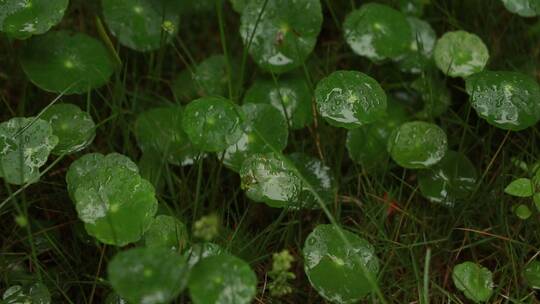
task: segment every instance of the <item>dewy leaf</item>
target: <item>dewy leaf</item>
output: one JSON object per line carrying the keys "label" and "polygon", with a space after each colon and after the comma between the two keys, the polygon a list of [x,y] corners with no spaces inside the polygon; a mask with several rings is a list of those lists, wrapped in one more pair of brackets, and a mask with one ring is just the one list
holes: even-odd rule
{"label": "dewy leaf", "polygon": [[504,190],[504,192],[510,195],[518,197],[529,197],[533,196],[534,192],[534,188],[532,184],[530,179],[526,178],[520,178],[511,182]]}
{"label": "dewy leaf", "polygon": [[454,31],[450,32],[446,32],[436,43],[434,51],[434,57],[437,67],[445,74],[452,77],[466,77],[482,71],[486,65],[489,58],[489,53],[485,44],[477,35],[463,31]]}
{"label": "dewy leaf", "polygon": [[150,51],[158,49],[170,41],[177,31],[179,23],[178,8],[171,1],[165,0],[101,0],[102,4],[104,19],[110,31],[119,41],[123,45],[137,51]]}
{"label": "dewy leaf", "polygon": [[225,249],[214,243],[206,242],[202,243],[197,243],[192,245],[184,254],[187,259],[187,263],[189,268],[191,269],[202,259],[213,256],[220,255],[226,253]]}
{"label": "dewy leaf", "polygon": [[540,0],[502,0],[505,7],[511,12],[523,17],[534,17],[540,14]]}
{"label": "dewy leaf", "polygon": [[107,83],[113,71],[113,64],[104,46],[97,40],[85,34],[65,31],[53,31],[44,35],[35,37],[28,42],[24,48],[21,57],[21,64],[25,73],[34,84],[45,91],[68,94],[80,94],[102,86]]}
{"label": "dewy leaf", "polygon": [[253,154],[243,162],[239,173],[242,181],[242,188],[250,199],[257,202],[263,202],[272,207],[279,208],[287,208],[293,206],[295,201],[297,201],[302,190],[302,181],[288,165],[274,153],[267,153],[265,154]]}
{"label": "dewy leaf", "polygon": [[137,142],[141,150],[145,153],[156,153],[165,159],[170,163],[176,165],[187,165],[193,163],[193,160],[199,153],[192,145],[187,135],[183,130],[182,123],[183,109],[178,105],[154,108],[139,114],[136,120],[134,131]]}
{"label": "dewy leaf", "polygon": [[238,141],[226,149],[224,154],[223,161],[225,165],[235,171],[239,171],[244,160],[252,154],[271,152],[274,150],[282,151],[287,146],[288,132],[287,124],[284,118],[277,109],[267,104],[253,104],[247,103],[242,106],[241,110],[245,117],[242,135]]}
{"label": "dewy leaf", "polygon": [[388,140],[388,151],[394,161],[404,168],[415,169],[422,169],[430,167],[438,163],[445,155],[447,151],[447,137],[445,133],[441,128],[434,124],[420,121],[415,121],[402,124],[399,128],[395,129]]}
{"label": "dewy leaf", "polygon": [[372,61],[378,62],[388,58],[395,59],[408,51],[412,41],[411,40],[412,35],[410,26],[404,14],[386,5],[375,3],[369,3],[363,5],[358,9],[350,13],[346,18],[343,25],[345,40],[354,52],[358,55],[366,57]]}
{"label": "dewy leaf", "polygon": [[466,89],[470,97],[471,104],[479,116],[485,119],[491,124],[499,128],[517,131],[533,126],[540,120],[540,86],[535,79],[529,76],[518,72],[500,71],[484,71],[466,78]]}
{"label": "dewy leaf", "polygon": [[188,238],[188,233],[185,224],[173,216],[163,215],[157,215],[144,235],[144,242],[147,247],[160,247],[169,249],[175,251],[182,251],[187,246]]}
{"label": "dewy leaf", "polygon": [[41,118],[49,122],[53,128],[53,132],[59,139],[58,145],[53,149],[52,153],[57,155],[74,153],[82,150],[88,146],[94,139],[96,134],[95,129],[95,124],[89,113],[83,111],[77,106],[73,104],[63,103],[51,105],[42,115]]}
{"label": "dewy leaf", "polygon": [[53,26],[60,22],[68,6],[69,0],[64,0],[2,0],[0,3],[0,30],[17,39],[25,39],[35,35],[42,34],[46,32]]}
{"label": "dewy leaf", "polygon": [[523,273],[524,276],[529,286],[534,289],[540,289],[540,262],[538,261],[532,261],[525,269]]}
{"label": "dewy leaf", "polygon": [[418,180],[420,191],[424,197],[433,202],[442,204],[451,207],[455,205],[458,201],[467,197],[474,189],[477,179],[477,171],[473,164],[464,154],[453,151],[447,151],[443,159],[438,163],[427,170],[424,170],[418,173]]}
{"label": "dewy leaf", "polygon": [[16,117],[4,122],[0,123],[0,176],[8,183],[18,185],[37,182],[39,178],[39,168],[45,164],[51,152],[58,143],[58,137],[53,134],[53,130],[50,124],[46,121],[41,119]]}
{"label": "dewy leaf", "polygon": [[234,256],[227,254],[222,254],[204,258],[192,269],[189,280],[188,287],[191,299],[194,304],[204,304],[208,303],[221,304],[245,304],[252,303],[257,291],[257,278],[254,272],[246,262]]}
{"label": "dewy leaf", "polygon": [[282,77],[275,83],[274,81],[261,79],[256,81],[247,91],[244,97],[244,103],[266,103],[271,105],[280,111],[282,115],[286,118],[291,129],[300,129],[311,123],[313,119],[311,93],[307,85],[303,79],[298,77]]}
{"label": "dewy leaf", "polygon": [[207,58],[195,67],[192,77],[198,91],[198,96],[225,96],[227,93],[227,85],[229,81],[227,67],[227,58],[223,55],[214,55]]}
{"label": "dewy leaf", "polygon": [[14,285],[6,289],[3,294],[2,299],[4,304],[51,304],[51,296],[47,288],[43,283],[38,282],[27,286]]}
{"label": "dewy leaf", "polygon": [[385,92],[376,80],[367,75],[360,72],[352,71],[336,71],[319,81],[315,91],[315,95],[318,111],[325,120],[332,125],[349,129],[356,128],[365,124],[371,123],[380,119],[385,115],[387,106],[387,100]]}
{"label": "dewy leaf", "polygon": [[188,277],[188,270],[185,258],[178,254],[170,250],[163,248],[143,248],[134,248],[118,253],[109,263],[107,268],[108,278],[114,290],[122,297],[131,303],[160,304],[171,303],[186,286]]}
{"label": "dewy leaf", "polygon": [[492,296],[493,288],[492,273],[486,268],[482,267],[479,265],[469,261],[455,266],[452,273],[452,279],[457,288],[463,292],[467,298],[476,303],[485,302]]}
{"label": "dewy leaf", "polygon": [[357,163],[368,169],[379,167],[383,167],[389,157],[387,150],[387,145],[388,139],[393,130],[408,120],[409,116],[404,106],[401,102],[391,99],[388,100],[387,112],[383,118],[371,124],[354,129],[348,131],[347,136],[346,145],[350,158]]}
{"label": "dewy leaf", "polygon": [[126,156],[118,153],[111,153],[106,156],[99,153],[90,153],[84,155],[73,162],[70,166],[66,175],[66,181],[69,193],[72,198],[78,186],[98,171],[98,169],[119,167],[120,168],[125,168],[133,172],[138,173],[139,171],[137,165]]}
{"label": "dewy leaf", "polygon": [[292,162],[299,172],[301,176],[309,182],[309,186],[302,182],[302,189],[297,199],[298,200],[289,207],[292,209],[320,209],[321,207],[317,198],[313,195],[313,190],[317,192],[318,195],[326,205],[329,205],[335,201],[336,192],[337,192],[336,182],[331,169],[323,164],[320,160],[301,153],[294,153],[289,156]]}
{"label": "dewy leaf", "polygon": [[[303,248],[304,264],[304,270],[311,284],[321,296],[333,303],[355,303],[373,291],[366,274],[365,270],[375,279],[379,270],[379,261],[375,253],[374,247],[366,240],[350,232],[332,225],[318,225],[307,237]],[[338,230],[339,228],[351,246],[347,246]]]}
{"label": "dewy leaf", "polygon": [[412,34],[408,52],[398,58],[397,60],[401,70],[405,72],[418,74],[427,69],[431,64],[433,51],[437,37],[435,32],[429,23],[414,17],[408,17],[407,20],[411,28]]}
{"label": "dewy leaf", "polygon": [[86,231],[101,242],[107,244],[121,246],[138,241],[148,229],[152,222],[157,209],[157,202],[153,186],[147,181],[142,178],[135,172],[124,167],[101,167],[79,184],[73,196],[78,216],[85,224]]}
{"label": "dewy leaf", "polygon": [[322,10],[319,0],[252,0],[247,3],[242,13],[241,19],[240,32],[245,47],[249,47],[249,51],[254,60],[262,69],[275,73],[282,73],[302,65],[315,46],[323,21]]}
{"label": "dewy leaf", "polygon": [[195,147],[207,152],[217,152],[225,149],[239,140],[242,135],[242,127],[241,129],[242,120],[235,105],[229,100],[221,97],[204,97],[193,101],[185,107],[182,125],[184,130]]}

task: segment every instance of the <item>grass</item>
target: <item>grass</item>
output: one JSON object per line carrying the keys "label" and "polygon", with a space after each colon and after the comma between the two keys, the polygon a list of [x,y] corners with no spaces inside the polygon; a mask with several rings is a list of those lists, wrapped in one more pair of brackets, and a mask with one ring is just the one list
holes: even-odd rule
{"label": "grass", "polygon": [[[338,196],[328,211],[335,220],[372,243],[381,261],[381,271],[378,277],[380,296],[372,295],[364,303],[467,303],[451,281],[452,266],[470,259],[492,270],[496,287],[491,303],[536,303],[534,292],[524,283],[522,273],[525,265],[540,253],[539,217],[537,212],[528,221],[520,221],[510,210],[520,200],[503,194],[504,186],[524,173],[510,162],[512,157],[532,164],[540,154],[540,133],[536,127],[517,133],[495,129],[478,118],[468,103],[463,81],[459,79],[446,79],[447,85],[451,90],[453,104],[448,112],[434,121],[447,132],[451,149],[465,153],[475,164],[482,180],[470,198],[451,209],[431,204],[419,195],[414,172],[393,167],[377,172],[367,172],[348,158],[345,143],[346,130],[331,127],[319,119],[307,129],[291,132],[286,152],[302,152],[319,157],[333,169],[339,185]],[[115,46],[124,65],[105,88],[80,96],[61,96],[62,102],[72,102],[89,111],[99,125],[96,140],[85,152],[120,152],[138,161],[144,176],[159,180],[158,200],[189,226],[204,214],[216,213],[223,221],[221,241],[229,250],[251,263],[259,278],[259,291],[255,303],[275,303],[266,289],[266,273],[271,269],[271,254],[288,248],[298,261],[294,265],[294,293],[281,299],[286,303],[319,303],[323,301],[305,278],[300,250],[307,235],[317,223],[328,223],[328,217],[321,211],[286,212],[248,201],[241,190],[239,176],[223,167],[217,156],[199,158],[194,165],[182,168],[166,165],[154,159],[142,159],[133,136],[133,123],[137,113],[149,107],[171,102],[185,103],[190,100],[175,99],[172,93],[172,79],[182,69],[192,70],[194,64],[215,53],[223,53],[228,58],[245,56],[237,30],[239,19],[228,4],[216,5],[216,11],[182,18],[180,33],[172,45],[165,46],[155,53],[140,54]],[[20,280],[43,280],[59,303],[101,303],[110,289],[106,282],[105,265],[119,249],[98,243],[86,235],[66,191],[64,177],[69,164],[82,154],[62,158],[45,172],[41,182],[16,193],[18,188],[4,184],[0,189],[0,218],[0,289]],[[447,30],[463,29],[479,35],[490,48],[490,70],[518,70],[540,77],[540,25],[537,18],[525,19],[507,12],[499,1],[471,0],[442,1],[433,0],[423,18],[433,26],[439,36]],[[359,7],[363,1],[321,1],[324,8],[325,20],[316,50],[300,72],[312,84],[337,69],[357,69],[377,79],[389,94],[400,93],[414,99],[409,83],[416,77],[400,73],[393,64],[376,66],[352,53],[345,43],[340,30],[342,20],[353,6]],[[22,42],[0,37],[0,121],[16,116],[35,116],[58,96],[40,91],[27,81],[16,60]],[[58,27],[78,30],[100,37],[93,17],[100,11],[95,4],[80,0],[71,3],[67,17]],[[228,83],[228,93],[237,101],[252,81],[261,74],[248,57],[240,69],[229,63],[228,74],[239,73],[244,83]],[[14,221],[20,215],[31,223],[22,229]],[[186,296],[182,296],[177,303],[188,301]]]}

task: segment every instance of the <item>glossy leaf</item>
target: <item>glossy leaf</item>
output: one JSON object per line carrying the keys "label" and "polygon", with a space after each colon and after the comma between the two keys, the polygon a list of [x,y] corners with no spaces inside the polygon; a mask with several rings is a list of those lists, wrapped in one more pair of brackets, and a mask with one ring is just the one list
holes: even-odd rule
{"label": "glossy leaf", "polygon": [[[272,1],[260,0],[252,0],[247,3],[242,13],[241,19],[240,32],[245,46],[249,46],[249,51],[255,62],[264,70],[276,73],[282,73],[300,66],[314,49],[322,24],[323,19],[321,5],[319,0],[276,0]],[[264,14],[260,13],[264,8]]]}
{"label": "glossy leaf", "polygon": [[[374,281],[379,270],[379,262],[373,247],[369,242],[353,233],[331,225],[319,225],[309,234],[305,242],[303,250],[305,272],[311,284],[323,298],[334,303],[355,303],[373,291],[367,277],[366,271]],[[342,232],[350,244],[350,247],[343,241],[338,229]]]}
{"label": "glossy leaf", "polygon": [[525,269],[523,273],[528,285],[532,288],[535,289],[540,289],[540,262],[536,261],[532,261]]}
{"label": "glossy leaf", "polygon": [[525,17],[532,17],[540,15],[540,0],[502,0],[502,2],[506,8],[511,12],[520,16]]}
{"label": "glossy leaf", "polygon": [[347,136],[346,145],[350,158],[367,169],[372,169],[378,167],[382,167],[390,157],[387,151],[387,145],[388,139],[393,130],[398,127],[409,119],[407,112],[403,104],[395,100],[389,99],[388,102],[387,112],[383,118],[371,124],[354,129],[348,131]]}
{"label": "glossy leaf", "polygon": [[354,52],[359,55],[366,57],[374,62],[378,62],[388,58],[393,59],[405,54],[410,49],[412,33],[411,28],[404,14],[386,5],[375,3],[367,3],[350,13],[346,18],[343,25],[345,40]]}
{"label": "glossy leaf", "polygon": [[241,111],[245,118],[243,125],[243,131],[242,135],[238,141],[226,149],[223,158],[224,164],[235,171],[239,171],[244,160],[252,154],[259,153],[266,153],[275,150],[281,151],[287,146],[288,132],[287,123],[278,110],[271,106],[266,104],[248,104],[241,106]]}
{"label": "glossy leaf", "polygon": [[15,0],[4,0],[0,2],[0,30],[17,39],[24,39],[47,32],[53,26],[60,22],[68,6],[69,0],[31,0],[27,1]]}
{"label": "glossy leaf", "polygon": [[101,242],[107,244],[121,246],[138,241],[151,224],[158,207],[153,186],[147,181],[141,178],[137,173],[122,167],[100,167],[90,176],[79,184],[74,193],[73,197],[78,216],[85,224],[86,231]]}
{"label": "glossy leaf", "polygon": [[242,260],[234,256],[226,254],[222,254],[204,258],[200,262],[196,264],[191,273],[188,285],[190,296],[194,304],[204,304],[208,303],[223,304],[246,304],[251,303],[256,294],[257,278],[255,274],[248,264]]}
{"label": "glossy leaf", "polygon": [[473,164],[464,154],[453,151],[447,151],[443,159],[435,165],[427,170],[420,171],[417,178],[422,195],[432,202],[439,203],[451,207],[455,205],[459,200],[464,199],[473,191],[477,181],[477,171]]}
{"label": "glossy leaf", "polygon": [[198,96],[224,96],[228,93],[227,89],[229,80],[227,66],[227,58],[222,55],[214,55],[207,58],[195,67],[192,77],[198,91]]}
{"label": "glossy leaf", "polygon": [[197,243],[192,245],[184,254],[187,260],[188,266],[191,269],[202,259],[213,256],[220,255],[226,253],[226,250],[220,246],[214,243],[206,242],[201,243]]}
{"label": "glossy leaf", "polygon": [[489,53],[487,48],[483,41],[477,35],[463,31],[452,31],[444,34],[436,43],[434,51],[434,57],[437,67],[445,74],[452,77],[466,77],[482,71],[486,65],[489,58]]}
{"label": "glossy leaf", "polygon": [[139,114],[135,123],[134,133],[139,146],[144,153],[156,153],[170,163],[176,165],[187,165],[193,163],[193,159],[200,153],[193,146],[187,135],[183,130],[182,123],[183,111],[181,106],[167,106],[154,108]]}
{"label": "glossy leaf", "polygon": [[65,31],[55,31],[33,38],[25,45],[21,57],[21,65],[28,78],[38,87],[49,92],[69,94],[80,94],[102,86],[107,83],[113,72],[113,64],[105,47],[97,40],[85,34]]}
{"label": "glossy leaf", "polygon": [[240,173],[242,183],[241,186],[248,198],[256,202],[263,202],[272,207],[279,208],[284,208],[291,207],[297,201],[302,190],[302,181],[289,166],[289,165],[273,153],[268,153],[264,154],[254,154],[245,160],[242,165]]}
{"label": "glossy leaf", "polygon": [[8,287],[4,292],[2,298],[4,304],[51,304],[51,296],[46,286],[42,283],[38,282],[27,286],[15,285]]}
{"label": "glossy leaf", "polygon": [[115,291],[122,297],[132,303],[159,304],[170,303],[186,286],[188,277],[188,273],[185,258],[175,252],[162,248],[143,248],[135,248],[123,251],[115,255],[108,265],[107,270],[109,281]]}
{"label": "glossy leaf", "polygon": [[123,45],[134,50],[141,51],[150,51],[158,49],[163,45],[169,42],[176,33],[178,29],[179,21],[178,12],[169,0],[101,0],[105,22],[111,32],[119,41]]}
{"label": "glossy leaf", "polygon": [[387,106],[386,95],[384,91],[376,80],[367,75],[360,72],[352,71],[336,71],[320,81],[317,85],[315,93],[317,108],[322,117],[329,123],[334,126],[352,129],[381,119],[385,114]]}
{"label": "glossy leaf", "polygon": [[456,287],[464,293],[466,297],[476,303],[488,301],[492,294],[493,290],[493,286],[492,273],[486,268],[472,262],[465,262],[455,266],[452,273],[452,278]]}
{"label": "glossy leaf", "polygon": [[173,216],[163,215],[157,215],[144,235],[144,242],[147,247],[160,247],[169,249],[175,251],[182,251],[187,246],[188,238],[188,233],[185,224]]}
{"label": "glossy leaf", "polygon": [[247,91],[244,98],[244,103],[264,103],[269,104],[278,109],[283,116],[287,121],[291,129],[300,129],[311,123],[313,119],[311,96],[311,92],[303,79],[296,77],[283,77],[278,80],[276,84],[273,80],[257,80]]}
{"label": "glossy leaf", "polygon": [[92,143],[96,134],[96,126],[92,118],[88,113],[83,111],[77,106],[73,104],[63,103],[55,104],[46,109],[40,118],[49,122],[53,128],[53,132],[59,139],[58,145],[53,149],[52,153],[57,155],[74,153],[82,150]]}
{"label": "glossy leaf", "polygon": [[111,168],[125,168],[133,172],[138,173],[138,168],[136,164],[127,157],[118,153],[111,153],[105,156],[105,155],[98,153],[90,153],[84,155],[73,162],[70,166],[66,175],[66,182],[70,196],[73,197],[75,191],[84,181],[88,179],[98,171],[98,169]]}
{"label": "glossy leaf", "polygon": [[58,137],[53,134],[53,130],[50,124],[46,121],[41,119],[16,117],[4,122],[0,123],[0,176],[8,183],[18,185],[37,182],[40,174],[39,170],[46,162],[51,152],[58,143]]}
{"label": "glossy leaf", "polygon": [[504,129],[518,131],[535,125],[540,119],[540,85],[530,76],[518,72],[496,71],[485,71],[471,76],[466,79],[466,89],[470,97],[471,104],[479,116],[483,118],[496,127]]}
{"label": "glossy leaf", "polygon": [[219,97],[204,97],[193,101],[185,107],[182,125],[184,130],[195,147],[207,152],[217,152],[225,149],[239,140],[242,135],[242,120],[235,105],[227,99]]}
{"label": "glossy leaf", "polygon": [[295,209],[320,209],[321,207],[318,199],[313,192],[314,190],[326,206],[334,203],[337,190],[336,182],[331,168],[323,164],[319,159],[300,153],[292,153],[289,157],[292,162],[303,178],[306,179],[309,185],[302,181],[302,188],[297,200],[290,208]]}
{"label": "glossy leaf", "polygon": [[446,134],[441,128],[434,124],[420,121],[406,122],[393,131],[389,139],[387,148],[393,160],[401,166],[405,168],[414,169],[422,169],[430,167],[442,160],[446,153],[448,144]]}
{"label": "glossy leaf", "polygon": [[414,17],[407,17],[412,33],[411,40],[408,51],[397,59],[400,69],[405,72],[418,74],[430,67],[433,51],[437,37],[435,32],[429,23]]}

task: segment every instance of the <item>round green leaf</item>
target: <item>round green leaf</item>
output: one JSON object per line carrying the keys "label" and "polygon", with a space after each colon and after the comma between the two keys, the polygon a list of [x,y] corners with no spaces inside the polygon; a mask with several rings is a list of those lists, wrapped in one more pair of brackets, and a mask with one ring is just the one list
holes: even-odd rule
{"label": "round green leaf", "polygon": [[457,201],[466,198],[474,189],[477,179],[477,174],[476,169],[470,160],[464,154],[453,151],[447,151],[443,159],[438,163],[429,169],[419,172],[418,177],[418,182],[422,195],[432,202],[439,203],[450,207],[454,206]]}
{"label": "round green leaf", "polygon": [[532,17],[540,15],[540,0],[502,0],[503,3],[507,10],[513,13],[523,17]]}
{"label": "round green leaf", "polygon": [[463,31],[454,31],[450,32],[446,32],[436,43],[434,51],[434,57],[437,67],[445,74],[452,77],[466,77],[483,70],[486,65],[489,58],[489,53],[485,44],[477,35]]}
{"label": "round green leaf", "polygon": [[52,153],[57,155],[74,153],[82,150],[88,146],[94,139],[96,134],[95,129],[95,124],[89,113],[83,111],[77,106],[73,104],[61,103],[59,104],[55,104],[48,108],[46,110],[40,117],[50,123],[54,133],[59,139],[58,145],[53,149]]}
{"label": "round green leaf", "polygon": [[107,83],[113,71],[113,65],[105,48],[99,41],[85,34],[65,31],[53,31],[41,36],[34,37],[24,47],[21,57],[21,65],[28,78],[38,87],[49,92],[69,94],[80,94],[102,86]]}
{"label": "round green leaf", "polygon": [[102,243],[121,246],[138,241],[153,221],[157,208],[157,202],[153,186],[147,181],[140,177],[137,173],[122,167],[101,167],[90,176],[79,184],[74,193],[73,197],[79,218],[85,223],[86,231]]}
{"label": "round green leaf", "polygon": [[492,273],[486,268],[472,262],[465,262],[455,266],[452,273],[452,279],[457,288],[463,292],[467,298],[476,303],[485,302],[491,297],[493,290],[493,286]]}
{"label": "round green leaf", "polygon": [[287,121],[291,129],[300,129],[311,123],[313,119],[311,96],[311,92],[303,79],[296,77],[285,77],[276,82],[269,80],[257,80],[247,91],[244,98],[244,103],[267,103],[278,109],[283,116]]}
{"label": "round green leaf", "polygon": [[251,303],[256,294],[257,279],[255,274],[248,264],[242,260],[234,256],[226,254],[217,255],[205,258],[195,265],[191,273],[188,285],[189,292],[193,303],[198,304],[214,303],[217,304],[246,304]]}
{"label": "round green leaf", "polygon": [[408,17],[407,20],[411,28],[412,34],[408,52],[401,56],[397,60],[402,71],[417,74],[427,69],[431,64],[431,60],[433,51],[437,37],[435,32],[429,23],[414,17]]}
{"label": "round green leaf", "polygon": [[202,259],[213,256],[220,255],[227,252],[220,246],[214,243],[206,242],[202,243],[193,244],[184,254],[187,259],[187,263],[189,268],[191,269]]}
{"label": "round green leaf", "polygon": [[540,262],[536,261],[532,261],[525,269],[523,274],[529,286],[534,289],[540,289]]}
{"label": "round green leaf", "polygon": [[302,176],[309,184],[303,181],[302,182],[302,188],[296,202],[291,205],[290,208],[295,209],[320,209],[321,207],[318,199],[313,193],[314,190],[326,206],[329,205],[335,201],[336,191],[337,191],[336,182],[330,167],[323,164],[320,160],[301,153],[294,153],[289,156],[292,162]]}
{"label": "round green leaf", "polygon": [[436,164],[445,156],[447,149],[447,137],[445,133],[441,128],[434,124],[420,121],[414,121],[402,124],[399,128],[395,129],[390,136],[387,148],[393,160],[401,166],[405,168],[414,169],[420,169],[427,168]]}
{"label": "round green leaf", "polygon": [[70,1],[66,0],[28,0],[24,1],[18,0],[4,0],[0,2],[0,30],[17,39],[25,39],[35,35],[42,34],[46,32],[53,26],[60,22]]}
{"label": "round green leaf", "polygon": [[354,129],[348,131],[347,136],[346,145],[350,158],[367,169],[371,169],[383,165],[389,157],[387,150],[387,145],[388,139],[393,130],[409,119],[407,112],[403,104],[392,99],[388,99],[388,103],[387,112],[382,119],[371,124]]}
{"label": "round green leaf", "polygon": [[161,247],[173,250],[174,251],[182,250],[186,247],[188,240],[188,233],[185,224],[176,218],[168,215],[157,215],[144,235],[144,242],[147,247]]}
{"label": "round green leaf", "polygon": [[359,55],[366,57],[374,62],[378,62],[388,58],[394,59],[406,53],[410,48],[412,35],[410,26],[404,14],[386,5],[375,3],[369,3],[363,5],[358,9],[350,13],[346,18],[343,25],[345,40],[354,52]]}
{"label": "round green leaf", "polygon": [[[249,51],[255,62],[263,69],[275,73],[280,73],[288,71],[301,65],[314,49],[323,21],[322,10],[319,0],[276,0],[272,1],[262,0],[252,0],[247,3],[242,13],[241,19],[240,32],[245,46],[249,46]],[[264,14],[260,13],[264,8]]]}
{"label": "round green leaf", "polygon": [[[355,303],[373,291],[368,279],[367,274],[375,281],[379,268],[379,262],[372,245],[366,240],[350,232],[332,225],[318,225],[308,236],[305,242],[303,250],[305,272],[311,284],[321,296],[333,303]],[[350,246],[344,242],[339,230],[343,233]]]}
{"label": "round green leaf", "polygon": [[243,162],[239,173],[241,177],[242,183],[241,187],[249,198],[257,202],[263,202],[272,207],[279,208],[290,207],[296,201],[297,201],[302,190],[302,181],[288,165],[274,153],[267,153],[265,154],[253,154]]}
{"label": "round green leaf", "polygon": [[532,183],[530,179],[526,178],[518,178],[510,183],[504,190],[504,192],[510,195],[518,197],[529,197],[533,196],[534,192],[534,188]]}
{"label": "round green leaf", "polygon": [[184,130],[195,147],[207,152],[217,152],[225,149],[239,140],[242,137],[241,118],[235,105],[227,99],[219,97],[204,97],[193,101],[185,107],[182,125]]}
{"label": "round green leaf", "polygon": [[222,55],[215,55],[207,58],[196,66],[192,77],[198,91],[198,96],[225,96],[227,93],[227,87],[229,80],[228,78],[227,61],[226,57]]}
{"label": "round green leaf", "polygon": [[143,248],[135,248],[120,252],[109,262],[107,269],[108,276],[110,283],[115,291],[123,298],[132,303],[158,304],[169,303],[184,289],[187,283],[188,273],[185,258],[174,252],[164,248]]}
{"label": "round green leaf", "polygon": [[519,204],[514,210],[515,215],[522,220],[525,220],[529,218],[532,214],[532,213],[528,206],[523,204]]}
{"label": "round green leaf", "polygon": [[27,286],[14,285],[7,288],[4,292],[2,298],[4,304],[51,304],[51,296],[46,286],[42,283],[38,282]]}
{"label": "round green leaf", "polygon": [[4,122],[0,123],[0,176],[8,183],[18,185],[37,182],[39,178],[39,168],[45,164],[51,152],[58,143],[58,137],[53,134],[53,130],[50,124],[46,121],[41,119],[16,117]]}
{"label": "round green leaf", "polygon": [[176,165],[184,165],[191,164],[199,152],[194,149],[187,135],[183,130],[182,123],[183,109],[179,106],[169,106],[154,108],[139,114],[135,123],[134,133],[140,148],[144,153],[156,153],[166,160],[170,163]]}
{"label": "round green leaf", "polygon": [[127,157],[118,153],[111,153],[106,156],[99,153],[90,153],[82,156],[71,164],[66,175],[66,180],[68,192],[72,198],[77,188],[86,180],[87,180],[100,169],[119,167],[120,168],[125,168],[135,173],[139,172],[137,165]]}
{"label": "round green leaf", "polygon": [[518,72],[500,71],[484,71],[471,76],[466,79],[466,89],[470,97],[471,104],[479,116],[485,119],[491,124],[499,128],[517,131],[533,126],[540,120],[540,86],[532,77]]}
{"label": "round green leaf", "polygon": [[317,85],[315,95],[318,111],[325,120],[332,125],[349,129],[356,128],[365,124],[371,123],[380,119],[384,116],[387,106],[386,95],[384,91],[377,81],[369,76],[360,72],[352,71],[336,71],[320,81]]}
{"label": "round green leaf", "polygon": [[119,41],[123,45],[137,51],[150,51],[158,49],[163,45],[169,42],[176,33],[178,29],[179,20],[178,13],[171,1],[167,0],[101,0],[102,4],[104,19],[110,31]]}
{"label": "round green leaf", "polygon": [[243,125],[243,131],[242,135],[238,141],[226,149],[223,157],[223,161],[225,165],[235,171],[239,171],[242,164],[245,159],[252,154],[271,152],[274,150],[282,151],[287,145],[288,133],[287,123],[278,110],[271,106],[266,104],[251,104],[247,103],[240,108],[245,118]]}

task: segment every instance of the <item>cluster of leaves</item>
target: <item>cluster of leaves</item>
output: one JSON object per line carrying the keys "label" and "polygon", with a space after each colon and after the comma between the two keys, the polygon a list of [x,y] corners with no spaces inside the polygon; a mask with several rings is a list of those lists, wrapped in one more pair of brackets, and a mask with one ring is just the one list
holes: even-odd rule
{"label": "cluster of leaves", "polygon": [[[435,122],[450,106],[450,94],[441,76],[463,79],[472,109],[490,125],[504,130],[521,131],[540,122],[540,86],[532,76],[516,71],[488,71],[489,49],[479,36],[463,30],[449,31],[439,37],[427,21],[420,19],[425,1],[405,1],[402,11],[381,3],[367,3],[350,12],[342,22],[343,39],[353,53],[376,65],[393,64],[403,72],[419,76],[412,87],[425,100],[422,109],[415,112],[387,92],[373,76],[354,70],[336,70],[314,84],[298,73],[314,50],[324,22],[321,0],[232,1],[233,8],[240,14],[239,35],[245,49],[259,69],[273,76],[257,78],[243,96],[232,86],[238,79],[227,53],[210,56],[176,77],[175,95],[189,99],[188,105],[172,104],[140,110],[132,128],[143,159],[159,160],[158,167],[201,165],[206,157],[216,157],[242,181],[239,186],[251,201],[289,212],[320,209],[332,224],[319,224],[307,235],[302,252],[305,275],[322,298],[335,303],[354,303],[380,291],[377,282],[381,265],[374,246],[367,240],[337,224],[327,207],[336,202],[338,190],[335,173],[324,161],[301,150],[285,154],[291,132],[318,124],[320,117],[329,125],[347,131],[346,148],[352,160],[371,173],[395,165],[416,172],[419,190],[427,200],[450,207],[471,196],[479,181],[475,166],[464,153],[450,149],[447,132]],[[114,152],[108,154],[90,153],[76,157],[66,174],[67,191],[87,234],[104,244],[129,248],[121,250],[107,263],[107,279],[115,293],[109,299],[134,303],[167,303],[175,299],[187,288],[193,303],[250,303],[257,294],[257,275],[248,263],[213,241],[220,235],[220,219],[214,214],[194,222],[191,240],[185,224],[169,212],[156,195],[162,184],[144,177],[138,165],[127,156]],[[108,34],[124,47],[137,52],[154,52],[173,42],[179,30],[181,12],[194,5],[170,0],[101,0],[101,10],[106,29],[98,18],[100,40],[82,32],[50,29],[60,22],[69,4],[67,0],[0,0],[0,30],[13,39],[27,39],[22,46],[20,66],[30,81],[41,90],[63,95],[88,94],[107,84],[124,65]],[[58,157],[45,172],[67,155],[79,152],[93,143],[97,126],[88,112],[73,104],[53,103],[33,117],[16,117],[0,124],[0,177],[10,184],[27,186],[38,181],[51,153]],[[493,292],[492,272],[470,261],[456,266],[452,276],[455,286],[474,302],[489,301]],[[275,298],[292,292],[288,281],[296,277],[289,271],[293,258],[285,251],[274,256],[270,289]],[[51,303],[47,289],[39,282],[29,286],[12,286],[3,293],[6,302]],[[518,197],[531,197],[539,207],[540,170],[536,170],[532,179],[521,178],[509,185],[505,192]],[[538,0],[502,0],[507,9],[526,18],[540,14]],[[540,265],[532,261],[524,274],[532,286],[537,288]],[[520,205],[517,213],[521,218],[529,217]]]}

